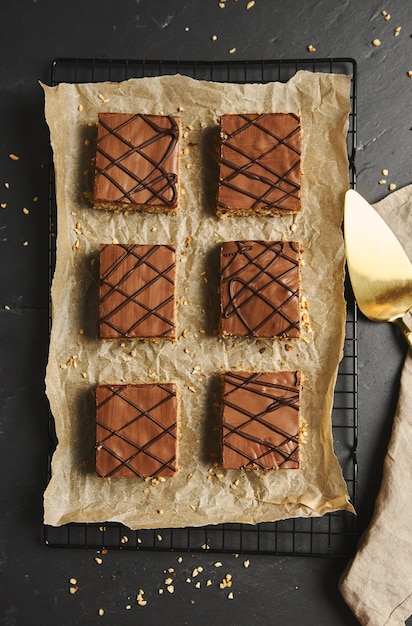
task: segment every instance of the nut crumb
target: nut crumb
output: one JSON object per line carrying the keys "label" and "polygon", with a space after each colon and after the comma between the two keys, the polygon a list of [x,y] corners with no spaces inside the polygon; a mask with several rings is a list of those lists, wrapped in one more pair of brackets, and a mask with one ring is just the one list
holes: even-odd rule
{"label": "nut crumb", "polygon": [[211,38],[212,41],[215,41],[219,38],[215,35],[212,35]]}
{"label": "nut crumb", "polygon": [[248,10],[252,8],[255,4],[255,0],[249,0],[251,1],[247,2],[246,6],[246,10]]}
{"label": "nut crumb", "polygon": [[234,54],[236,51],[236,47],[234,47],[229,50],[229,54]]}
{"label": "nut crumb", "polygon": [[227,597],[229,599],[233,599],[234,595],[233,597],[233,592],[230,592]]}
{"label": "nut crumb", "polygon": [[381,45],[381,41],[377,38],[373,40],[372,43],[373,46],[378,47]]}
{"label": "nut crumb", "polygon": [[75,586],[71,586],[69,589],[70,594],[74,594],[78,591],[78,587],[76,584]]}
{"label": "nut crumb", "polygon": [[243,562],[243,566],[246,568],[248,568],[250,564],[250,560],[246,560]]}
{"label": "nut crumb", "polygon": [[8,155],[11,160],[17,161],[19,160],[19,156],[16,155],[12,153],[11,153]]}
{"label": "nut crumb", "polygon": [[77,583],[77,579],[75,578],[70,578],[70,581],[69,581],[71,585],[76,585]]}
{"label": "nut crumb", "polygon": [[389,183],[389,189],[390,191],[394,191],[396,189],[397,185],[395,183],[391,183],[390,185]]}
{"label": "nut crumb", "polygon": [[378,182],[378,184],[382,185],[386,184],[387,180],[385,179],[380,179]]}
{"label": "nut crumb", "polygon": [[29,213],[29,208],[28,210],[25,206],[22,210],[22,212],[26,215],[30,214]]}
{"label": "nut crumb", "polygon": [[398,36],[400,34],[401,30],[401,26],[397,26],[394,30],[394,36]]}
{"label": "nut crumb", "polygon": [[175,590],[173,585],[169,585],[166,587],[167,591],[171,594],[174,593],[174,589]]}
{"label": "nut crumb", "polygon": [[103,560],[99,557],[95,557],[94,561],[95,559],[95,561],[98,565],[102,564]]}
{"label": "nut crumb", "polygon": [[316,52],[316,48],[311,44],[310,43],[307,47],[308,52],[312,53]]}
{"label": "nut crumb", "polygon": [[103,616],[105,612],[103,608],[99,608],[98,613],[99,616]]}
{"label": "nut crumb", "polygon": [[407,73],[408,77],[412,78],[412,70],[409,70]]}

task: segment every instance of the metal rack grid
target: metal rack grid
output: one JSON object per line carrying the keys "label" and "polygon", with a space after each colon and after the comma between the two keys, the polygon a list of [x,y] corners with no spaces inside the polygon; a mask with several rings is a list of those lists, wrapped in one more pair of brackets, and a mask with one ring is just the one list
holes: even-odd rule
{"label": "metal rack grid", "polygon": [[[295,518],[253,525],[228,523],[197,528],[188,528],[132,531],[119,523],[91,524],[73,523],[58,527],[44,526],[44,542],[51,547],[196,552],[207,550],[218,553],[230,553],[317,556],[347,556],[353,553],[357,538],[356,516],[344,511],[339,511],[316,518]],[[51,84],[119,81],[141,77],[180,73],[197,79],[221,82],[254,82],[287,81],[299,70],[345,74],[351,77],[351,107],[347,140],[350,181],[353,188],[356,183],[355,155],[356,149],[356,62],[351,59],[321,59],[209,62],[169,61],[143,61],[71,58],[54,60],[51,70]],[[357,328],[357,308],[349,285],[346,286],[347,314],[344,353],[339,369],[335,391],[332,418],[334,448],[342,468],[352,502],[356,509],[357,491],[357,460],[356,455],[358,431],[357,391],[358,381]],[[56,212],[53,173],[51,169],[50,182],[50,282],[54,271],[55,251],[55,220]],[[53,417],[49,414],[49,427],[51,447],[48,469],[49,479],[51,458],[56,442]]]}

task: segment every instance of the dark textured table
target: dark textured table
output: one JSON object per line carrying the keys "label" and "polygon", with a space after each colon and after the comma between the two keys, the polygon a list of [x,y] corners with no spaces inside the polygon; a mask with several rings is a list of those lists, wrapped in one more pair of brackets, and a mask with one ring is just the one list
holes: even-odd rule
{"label": "dark textured table", "polygon": [[[337,583],[346,559],[252,555],[246,568],[245,557],[227,554],[151,552],[111,550],[102,555],[93,550],[48,548],[43,544],[42,495],[46,482],[48,435],[48,406],[43,387],[48,345],[48,168],[50,157],[48,132],[43,113],[43,93],[37,81],[49,82],[51,61],[57,57],[226,61],[331,57],[352,57],[358,62],[358,112],[357,189],[373,203],[387,195],[390,182],[400,187],[412,182],[411,138],[411,88],[412,6],[400,0],[394,0],[387,6],[376,2],[360,3],[355,0],[293,0],[289,2],[258,0],[248,9],[246,0],[204,1],[123,0],[116,3],[107,1],[3,0],[0,7],[0,129],[1,371],[0,378],[1,418],[0,613],[4,625],[145,624],[285,624],[348,625],[357,623],[339,595]],[[361,317],[358,324],[359,378],[358,516],[360,532],[369,522],[380,481],[383,458],[390,433],[405,347],[395,329],[388,325],[375,325]],[[174,568],[174,593],[161,593],[168,568]],[[218,585],[227,572],[232,575],[233,600]],[[200,566],[200,589],[184,581]],[[138,606],[135,598],[142,588],[147,606]],[[380,11],[386,9],[392,15],[386,21]],[[378,184],[387,168],[386,184]],[[77,593],[70,594],[70,586],[78,586]]]}

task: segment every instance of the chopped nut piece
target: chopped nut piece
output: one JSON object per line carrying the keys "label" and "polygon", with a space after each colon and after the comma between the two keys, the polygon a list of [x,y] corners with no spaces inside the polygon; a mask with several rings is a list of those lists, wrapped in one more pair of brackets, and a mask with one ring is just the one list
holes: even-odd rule
{"label": "chopped nut piece", "polygon": [[103,616],[105,612],[103,608],[99,608],[98,612],[99,616]]}
{"label": "chopped nut piece", "polygon": [[27,240],[23,242],[23,246],[27,247],[29,244],[29,243]]}
{"label": "chopped nut piece", "polygon": [[215,41],[219,38],[215,35],[212,35],[211,38],[212,41]]}
{"label": "chopped nut piece", "polygon": [[255,4],[255,0],[249,0],[251,1],[247,2],[246,7],[247,10],[251,9]]}
{"label": "chopped nut piece", "polygon": [[16,155],[12,153],[8,155],[11,160],[17,161],[19,160],[19,156]]}
{"label": "chopped nut piece", "polygon": [[217,567],[222,567],[223,564],[219,561],[218,561],[214,563],[214,566]]}
{"label": "chopped nut piece", "polygon": [[243,562],[243,566],[246,568],[248,568],[250,564],[250,560],[246,560]]}
{"label": "chopped nut piece", "polygon": [[3,208],[3,209],[7,207],[7,204],[5,203],[1,203],[1,208]]}
{"label": "chopped nut piece", "polygon": [[236,52],[236,47],[234,47],[229,50],[229,54],[232,54]]}
{"label": "chopped nut piece", "polygon": [[164,584],[168,586],[172,584],[173,583],[173,579],[170,577],[169,577],[164,580]]}
{"label": "chopped nut piece", "polygon": [[315,52],[316,52],[316,48],[311,44],[310,43],[307,47],[308,52],[312,53]]}
{"label": "chopped nut piece", "polygon": [[100,563],[101,565],[103,561],[102,560],[100,557],[95,557],[95,559],[94,559],[96,563],[100,565]]}
{"label": "chopped nut piece", "polygon": [[229,599],[233,599],[234,595],[233,597],[233,592],[230,592],[227,597]]}
{"label": "chopped nut piece", "polygon": [[378,182],[378,184],[382,185],[386,184],[387,180],[386,182],[386,179],[380,179]]}
{"label": "chopped nut piece", "polygon": [[77,583],[77,579],[75,578],[71,578],[69,582],[70,582],[71,585],[76,585]]}
{"label": "chopped nut piece", "polygon": [[30,214],[29,213],[29,208],[28,210],[25,206],[22,210],[22,212],[26,215]]}
{"label": "chopped nut piece", "polygon": [[175,590],[173,585],[168,585],[166,589],[167,589],[167,590],[170,594],[174,593],[174,589]]}
{"label": "chopped nut piece", "polygon": [[381,175],[387,176],[389,173],[388,169],[382,169],[381,173],[383,174]]}
{"label": "chopped nut piece", "polygon": [[373,46],[378,47],[381,45],[381,41],[377,38],[373,40],[372,43]]}
{"label": "chopped nut piece", "polygon": [[411,70],[407,72],[408,77],[412,78],[412,71]]}
{"label": "chopped nut piece", "polygon": [[394,30],[394,36],[398,36],[400,34],[401,30],[401,26],[397,26]]}
{"label": "chopped nut piece", "polygon": [[78,590],[78,586],[71,586],[69,589],[70,594],[75,594]]}
{"label": "chopped nut piece", "polygon": [[392,191],[396,189],[397,185],[395,183],[391,183],[390,185],[389,183],[389,190]]}
{"label": "chopped nut piece", "polygon": [[199,589],[201,586],[201,582],[199,581],[197,582],[196,582],[194,586]]}

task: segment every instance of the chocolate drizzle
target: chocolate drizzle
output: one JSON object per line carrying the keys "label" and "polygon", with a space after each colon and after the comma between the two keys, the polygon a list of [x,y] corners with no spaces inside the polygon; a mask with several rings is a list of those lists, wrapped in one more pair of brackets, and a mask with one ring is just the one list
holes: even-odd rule
{"label": "chocolate drizzle", "polygon": [[221,248],[221,326],[224,335],[235,336],[266,337],[300,337],[300,314],[299,291],[300,282],[299,269],[300,245],[296,242],[242,241],[224,242]]}
{"label": "chocolate drizzle", "polygon": [[99,385],[96,390],[96,473],[103,477],[139,477],[172,476],[177,472],[176,454],[177,406],[176,387],[173,383],[159,384]]}
{"label": "chocolate drizzle", "polygon": [[227,469],[299,469],[299,421],[300,399],[300,372],[257,373],[238,371],[232,371],[224,374],[222,429],[222,453],[223,467]]}
{"label": "chocolate drizzle", "polygon": [[222,115],[221,120],[220,172],[217,209],[219,214],[254,214],[258,213],[269,214],[295,213],[300,211],[300,162],[301,154],[300,119],[296,114],[271,113],[265,114]]}
{"label": "chocolate drizzle", "polygon": [[177,118],[170,116],[110,113],[100,113],[99,117],[96,160],[94,200],[96,204],[108,203],[173,207],[177,205],[177,182],[179,125]]}
{"label": "chocolate drizzle", "polygon": [[158,337],[175,338],[175,248],[169,245],[102,244],[100,248],[100,299],[99,306],[101,338],[143,338]]}

